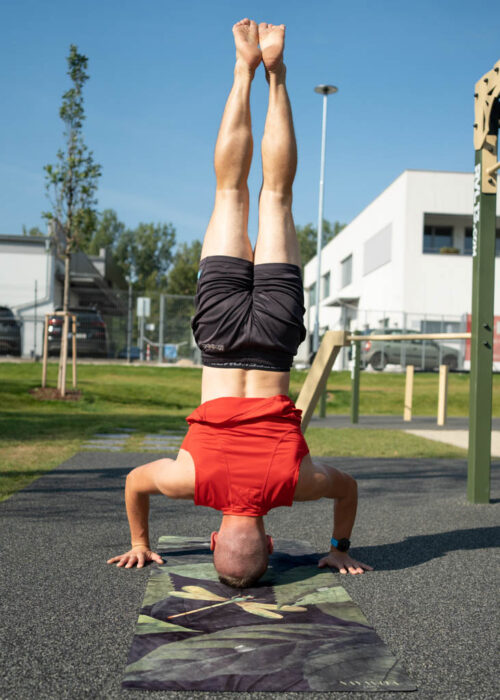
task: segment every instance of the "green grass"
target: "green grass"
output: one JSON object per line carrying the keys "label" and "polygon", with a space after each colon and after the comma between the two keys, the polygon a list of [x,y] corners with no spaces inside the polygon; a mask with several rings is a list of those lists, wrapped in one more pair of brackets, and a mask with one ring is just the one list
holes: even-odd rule
{"label": "green grass", "polygon": [[447,444],[425,439],[397,430],[361,429],[341,429],[309,428],[306,434],[311,454],[317,456],[342,456],[389,458],[466,458],[467,451]]}
{"label": "green grass", "polygon": [[[403,415],[405,374],[373,373],[361,372],[359,412],[363,415]],[[414,378],[413,415],[437,415],[438,389],[439,373],[417,373]],[[349,372],[332,372],[327,385],[327,414],[349,414],[351,397],[351,381]],[[467,416],[469,412],[469,375],[451,373],[449,377],[448,392],[448,416]],[[500,375],[493,375],[493,416],[500,416]],[[305,373],[292,371],[291,391],[292,399],[298,395]]]}
{"label": "green grass", "polygon": [[[26,363],[0,363],[0,500],[79,450],[82,443],[97,432],[113,431],[119,428],[132,428],[136,431],[127,449],[135,449],[144,434],[186,427],[185,418],[199,403],[201,370],[193,368],[169,368],[80,364],[78,368],[78,387],[82,393],[80,401],[56,401],[36,399],[28,392],[40,385],[41,365]],[[338,430],[311,428],[306,434],[312,453],[318,455],[397,457],[464,457],[465,451],[396,431],[348,429]],[[360,414],[402,415],[405,375],[364,373],[361,379]],[[414,388],[414,415],[431,415],[436,413],[438,376],[430,374],[416,374]],[[329,380],[327,410],[328,414],[345,414],[349,412],[350,398],[350,376],[348,372],[333,372]],[[453,416],[467,416],[469,376],[452,374],[449,382],[448,415]],[[295,401],[306,376],[306,372],[292,371],[290,394]],[[493,415],[500,415],[500,378],[497,374],[494,378]],[[50,363],[48,370],[48,386],[55,386],[57,366]]]}

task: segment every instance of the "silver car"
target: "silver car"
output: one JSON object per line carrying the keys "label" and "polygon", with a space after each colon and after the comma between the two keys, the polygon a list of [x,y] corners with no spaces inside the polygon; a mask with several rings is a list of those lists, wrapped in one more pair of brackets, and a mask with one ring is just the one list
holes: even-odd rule
{"label": "silver car", "polygon": [[[369,364],[374,370],[383,371],[388,364],[403,365],[412,365],[420,369],[431,370],[435,369],[441,364],[448,365],[450,370],[457,370],[459,362],[459,352],[456,348],[440,344],[432,340],[422,340],[418,338],[419,332],[397,328],[391,329],[384,329],[370,330],[360,344],[361,350],[361,364],[364,368]],[[415,340],[401,341],[371,341],[369,335],[393,335],[407,334],[415,334]]]}

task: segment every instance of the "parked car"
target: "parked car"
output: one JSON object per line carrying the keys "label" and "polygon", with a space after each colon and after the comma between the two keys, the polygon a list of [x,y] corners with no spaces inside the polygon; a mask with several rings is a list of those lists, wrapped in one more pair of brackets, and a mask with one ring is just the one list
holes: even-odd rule
{"label": "parked car", "polygon": [[0,354],[8,354],[17,356],[21,356],[21,322],[15,316],[12,310],[6,306],[0,306]]}
{"label": "parked car", "polygon": [[[362,367],[369,365],[375,370],[382,371],[389,364],[401,365],[402,361],[406,365],[413,365],[417,368],[432,370],[437,368],[441,364],[447,365],[451,371],[457,369],[459,361],[459,352],[456,348],[444,345],[440,346],[438,342],[431,340],[423,340],[418,338],[418,332],[409,330],[403,330],[399,328],[391,328],[389,329],[372,329],[365,333],[368,337],[360,342]],[[416,339],[405,341],[376,341],[370,340],[369,335],[387,335],[414,334]]]}
{"label": "parked car", "polygon": [[[78,308],[69,308],[69,312],[76,315],[76,334],[77,356],[108,357],[108,342],[106,325],[99,311],[91,308]],[[49,318],[48,335],[48,355],[56,355],[60,353],[63,322],[63,317],[55,314]],[[70,319],[69,333],[68,354],[72,355],[72,325]],[[56,311],[62,311],[59,307]]]}

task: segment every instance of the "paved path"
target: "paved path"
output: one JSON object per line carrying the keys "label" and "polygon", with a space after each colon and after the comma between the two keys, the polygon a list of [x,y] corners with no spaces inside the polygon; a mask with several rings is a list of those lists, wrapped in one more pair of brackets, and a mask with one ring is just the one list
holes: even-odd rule
{"label": "paved path", "polygon": [[[451,430],[447,429],[433,430],[406,430],[407,433],[420,437],[456,446],[467,450],[469,438],[468,430]],[[500,458],[500,431],[492,431],[491,436],[491,454],[492,458]]]}
{"label": "paved path", "polygon": [[[145,698],[143,691],[122,691],[120,684],[149,570],[125,570],[105,565],[105,560],[127,548],[128,536],[123,500],[124,477],[130,468],[151,459],[153,454],[81,452],[0,505],[0,583],[2,615],[0,630],[0,699],[5,700],[31,700]],[[420,689],[409,697],[430,700],[484,700],[496,697],[495,640],[497,629],[493,554],[498,543],[498,514],[500,499],[500,462],[493,471],[492,505],[470,505],[465,500],[466,463],[462,460],[407,460],[343,458],[330,460],[358,478],[360,494],[359,518],[353,535],[355,557],[375,565],[376,571],[357,577],[339,577],[353,599],[359,604],[383,640],[400,659]],[[320,551],[325,551],[330,535],[331,505],[326,500],[273,510],[266,519],[268,531],[277,537],[307,539]],[[218,513],[180,501],[168,501],[159,497],[152,499],[151,518],[152,542],[161,534],[196,535],[218,528]],[[395,700],[396,693],[354,693],[346,695],[308,693],[307,700],[334,697]],[[296,694],[225,694],[224,700],[267,700],[271,697],[296,699]],[[153,697],[186,699],[186,693],[157,693]],[[192,693],[189,697],[221,699],[220,694]]]}
{"label": "paved path", "polygon": [[[449,417],[445,426],[441,427],[437,425],[437,416],[415,416],[411,422],[405,422],[402,417],[390,415],[361,415],[357,424],[351,424],[350,415],[330,415],[320,419],[317,415],[313,416],[309,425],[311,427],[351,428],[360,429],[396,429],[407,430],[411,429],[442,430],[467,430],[469,421],[468,417]],[[492,418],[492,429],[496,431],[500,431],[500,418]]]}

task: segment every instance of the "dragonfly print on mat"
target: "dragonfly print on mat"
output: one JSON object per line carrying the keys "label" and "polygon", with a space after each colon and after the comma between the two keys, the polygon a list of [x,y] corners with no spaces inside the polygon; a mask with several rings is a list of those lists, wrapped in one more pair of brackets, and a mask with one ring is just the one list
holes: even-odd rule
{"label": "dragonfly print on mat", "polygon": [[181,591],[175,591],[170,593],[171,596],[189,599],[214,601],[212,605],[205,606],[192,610],[168,616],[169,620],[212,609],[218,607],[231,604],[235,604],[248,613],[266,618],[283,619],[284,615],[280,613],[289,612],[306,612],[307,608],[299,606],[289,605],[280,606],[260,601],[251,595],[244,595],[234,596],[230,598],[220,596],[200,586],[184,586]]}

